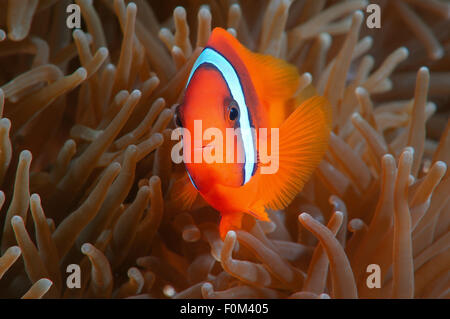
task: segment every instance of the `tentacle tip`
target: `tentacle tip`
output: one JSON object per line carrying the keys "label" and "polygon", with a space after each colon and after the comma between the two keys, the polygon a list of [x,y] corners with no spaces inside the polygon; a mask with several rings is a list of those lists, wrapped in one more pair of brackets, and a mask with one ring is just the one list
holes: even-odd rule
{"label": "tentacle tip", "polygon": [[159,185],[161,184],[161,180],[159,176],[155,175],[154,175],[150,177],[149,181],[149,185],[154,186],[152,187],[156,187],[159,183]]}
{"label": "tentacle tip", "polygon": [[232,241],[236,240],[236,238],[237,236],[235,231],[231,230],[229,231],[228,231],[226,235],[225,240],[234,240]]}
{"label": "tentacle tip", "polygon": [[186,11],[184,7],[182,6],[177,6],[174,10],[174,16],[177,16],[178,18],[182,18],[182,19],[186,17]]}
{"label": "tentacle tip", "polygon": [[120,163],[116,162],[114,162],[110,164],[110,169],[113,171],[119,171],[121,168],[122,167]]}
{"label": "tentacle tip", "polygon": [[129,2],[127,6],[127,10],[131,11],[132,10],[136,12],[137,11],[137,7],[135,3],[133,2]]}
{"label": "tentacle tip", "polygon": [[354,218],[349,221],[349,225],[348,225],[350,230],[352,231],[356,231],[362,229],[364,225],[364,223],[361,219],[357,218]]}
{"label": "tentacle tip", "polygon": [[12,41],[21,41],[24,37],[24,36],[19,30],[15,29],[12,29],[8,34],[8,38]]}
{"label": "tentacle tip", "polygon": [[213,292],[213,285],[211,283],[207,282],[201,286],[201,291],[204,298],[208,298]]}
{"label": "tentacle tip", "polygon": [[172,52],[174,55],[177,54],[183,54],[183,52],[180,47],[179,47],[176,45],[175,44],[172,48]]}
{"label": "tentacle tip", "polygon": [[298,216],[299,221],[304,221],[308,220],[311,216],[307,213],[304,212],[302,213]]}
{"label": "tentacle tip", "polygon": [[81,251],[84,255],[88,255],[92,250],[92,244],[88,243],[84,243],[81,247]]}
{"label": "tentacle tip", "polygon": [[187,229],[182,232],[182,237],[185,242],[197,242],[201,237],[201,235],[200,231],[196,228],[189,228],[191,229]]}
{"label": "tentacle tip", "polygon": [[329,48],[332,42],[332,38],[330,34],[326,32],[323,32],[319,34],[319,38],[320,40],[323,44],[325,48]]}
{"label": "tentacle tip", "polygon": [[87,70],[83,67],[78,68],[75,72],[82,80],[86,79],[88,74],[87,75]]}
{"label": "tentacle tip", "polygon": [[237,35],[237,33],[235,29],[233,28],[227,28],[227,32],[229,33],[234,37],[238,36]]}
{"label": "tentacle tip", "polygon": [[415,178],[413,175],[409,175],[408,180],[408,186],[412,186],[414,183],[416,179]]}
{"label": "tentacle tip", "polygon": [[357,122],[358,122],[358,123],[362,121],[362,117],[361,116],[358,112],[354,112],[351,117],[352,121]]}
{"label": "tentacle tip", "polygon": [[156,99],[155,102],[155,103],[164,104],[164,106],[166,102],[164,98],[164,97],[160,97]]}
{"label": "tentacle tip", "polygon": [[104,47],[100,47],[98,50],[98,51],[101,55],[102,56],[106,56],[110,53],[109,52],[108,48]]}
{"label": "tentacle tip", "polygon": [[47,289],[51,287],[53,285],[53,281],[49,280],[51,279],[46,278],[42,278],[38,280],[41,285],[42,283],[43,287],[43,288]]}
{"label": "tentacle tip", "polygon": [[237,3],[232,4],[230,7],[230,11],[231,9],[234,10],[240,10],[240,5]]}
{"label": "tentacle tip", "polygon": [[406,155],[404,156],[412,157],[414,154],[414,147],[410,146],[408,146],[404,148],[403,153],[404,154]]}
{"label": "tentacle tip", "polygon": [[367,90],[363,87],[362,86],[358,86],[355,90],[355,92],[358,96],[362,96],[367,94]]}
{"label": "tentacle tip", "polygon": [[312,79],[312,77],[311,73],[307,72],[306,72],[302,74],[302,77],[309,83],[311,83]]}
{"label": "tentacle tip", "polygon": [[32,160],[32,153],[28,150],[23,150],[20,154],[19,158],[21,162],[22,161],[24,161],[22,160],[29,162]]}
{"label": "tentacle tip", "polygon": [[140,90],[136,89],[132,91],[130,95],[131,96],[134,98],[140,98],[142,94]]}
{"label": "tentacle tip", "polygon": [[11,126],[11,121],[7,118],[3,118],[1,119],[0,120],[0,126],[2,126],[8,131],[10,130]]}
{"label": "tentacle tip", "polygon": [[399,52],[400,52],[403,58],[407,58],[409,55],[409,50],[405,47],[401,47],[400,49],[399,47]]}
{"label": "tentacle tip", "polygon": [[80,38],[83,34],[84,32],[80,29],[76,29],[72,32],[72,36],[75,38]]}
{"label": "tentacle tip", "polygon": [[447,164],[445,162],[441,161],[436,161],[434,164],[439,171],[440,171],[441,175],[444,175],[447,169]]}
{"label": "tentacle tip", "polygon": [[341,211],[336,210],[334,214],[340,218],[343,218],[344,217],[344,213]]}
{"label": "tentacle tip", "polygon": [[30,196],[30,200],[36,202],[40,202],[40,198],[39,194],[35,193],[34,193]]}
{"label": "tentacle tip", "polygon": [[207,282],[203,284],[202,287],[202,288],[210,290],[214,288],[213,287],[211,283]]}
{"label": "tentacle tip", "polygon": [[429,77],[430,73],[429,68],[425,66],[424,66],[420,67],[420,68],[418,72],[418,76],[425,77]]}
{"label": "tentacle tip", "polygon": [[383,162],[392,162],[393,164],[394,160],[395,160],[393,155],[389,153],[388,154],[384,154],[382,158],[383,160]]}
{"label": "tentacle tip", "polygon": [[139,188],[139,192],[144,194],[145,197],[148,197],[150,195],[151,191],[149,186],[147,185],[145,185]]}
{"label": "tentacle tip", "polygon": [[22,217],[18,215],[14,215],[11,219],[11,223],[13,226],[18,225],[21,223],[23,224],[23,219]]}
{"label": "tentacle tip", "polygon": [[[136,145],[132,144],[128,146],[126,150],[126,152],[130,154],[130,155],[136,152],[137,152],[138,149]],[[134,136],[129,136],[132,137]]]}
{"label": "tentacle tip", "polygon": [[13,256],[17,257],[21,254],[21,250],[19,246],[12,246],[8,248],[8,250]]}
{"label": "tentacle tip", "polygon": [[151,78],[153,82],[154,80],[158,85],[160,81],[160,80],[158,76],[155,74],[151,74],[150,80]]}
{"label": "tentacle tip", "polygon": [[371,47],[374,41],[373,37],[371,36],[365,36],[362,41],[367,42],[369,46],[370,47]]}
{"label": "tentacle tip", "polygon": [[161,36],[163,36],[171,33],[169,29],[165,27],[161,27],[163,28],[160,28],[158,35]]}
{"label": "tentacle tip", "polygon": [[361,23],[364,15],[362,11],[360,10],[356,10],[353,14],[353,21],[355,21],[359,23]]}
{"label": "tentacle tip", "polygon": [[202,5],[199,10],[199,17],[207,19],[211,18],[211,13],[209,8],[210,7],[206,5]]}
{"label": "tentacle tip", "polygon": [[156,144],[162,144],[164,142],[164,138],[162,134],[158,132],[159,133],[154,133],[152,136],[152,137],[154,140]]}

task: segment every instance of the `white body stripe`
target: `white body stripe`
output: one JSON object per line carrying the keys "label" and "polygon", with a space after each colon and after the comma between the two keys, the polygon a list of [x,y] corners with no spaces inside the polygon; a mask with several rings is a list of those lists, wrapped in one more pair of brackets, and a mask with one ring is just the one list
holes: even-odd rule
{"label": "white body stripe", "polygon": [[238,76],[234,68],[227,59],[226,59],[218,52],[210,48],[205,48],[196,61],[190,74],[186,87],[188,86],[192,76],[198,67],[204,63],[208,63],[213,65],[220,71],[226,82],[231,92],[232,97],[237,103],[240,111],[239,124],[243,141],[245,155],[244,178],[244,184],[248,182],[251,178],[256,158],[255,157],[255,153],[248,109],[245,100],[243,89]]}

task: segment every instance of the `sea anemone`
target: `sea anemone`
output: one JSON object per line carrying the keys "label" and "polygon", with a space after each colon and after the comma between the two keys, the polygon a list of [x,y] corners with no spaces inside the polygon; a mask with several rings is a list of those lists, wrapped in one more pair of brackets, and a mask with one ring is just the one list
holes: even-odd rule
{"label": "sea anemone", "polygon": [[[236,0],[174,1],[75,0],[83,15],[81,29],[69,29],[66,25],[68,0],[11,0],[0,3],[0,204],[1,208],[0,298],[416,298],[450,298],[450,174],[447,168],[450,162],[450,4],[437,0],[374,1],[381,9],[381,29],[369,29],[365,24],[367,1],[295,0],[240,1]],[[213,26],[222,26],[252,50],[282,58],[297,66],[302,78],[297,93],[312,85],[332,103],[333,125],[328,152],[304,189],[284,211],[269,211],[271,222],[261,222],[248,215],[243,221],[243,230],[229,231],[223,241],[219,236],[217,212],[208,207],[183,210],[170,191],[185,171],[183,165],[171,162],[173,108],[180,102],[191,66],[207,41]],[[82,274],[79,289],[67,286],[68,265],[78,265]],[[367,284],[370,265],[377,265],[381,274],[381,286],[374,288]]]}

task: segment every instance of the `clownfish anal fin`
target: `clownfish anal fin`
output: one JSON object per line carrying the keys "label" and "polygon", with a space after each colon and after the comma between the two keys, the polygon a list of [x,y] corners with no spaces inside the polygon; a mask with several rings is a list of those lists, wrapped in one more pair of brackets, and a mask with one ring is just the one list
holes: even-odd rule
{"label": "clownfish anal fin", "polygon": [[312,174],[322,159],[327,149],[329,137],[331,129],[331,108],[329,102],[323,97],[319,96],[315,96],[303,102],[284,122],[279,129],[279,155],[278,170],[272,174],[262,174],[262,170],[257,173],[258,183],[258,198],[264,201],[264,207],[275,210],[285,208],[301,190]]}

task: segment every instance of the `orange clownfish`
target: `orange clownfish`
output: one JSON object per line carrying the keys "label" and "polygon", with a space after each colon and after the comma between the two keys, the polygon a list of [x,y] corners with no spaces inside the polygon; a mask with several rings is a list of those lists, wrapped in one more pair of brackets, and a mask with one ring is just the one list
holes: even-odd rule
{"label": "orange clownfish", "polygon": [[[271,56],[251,52],[223,28],[214,28],[206,46],[195,62],[188,79],[182,103],[176,109],[176,125],[193,133],[200,120],[203,133],[211,127],[227,136],[227,129],[239,129],[238,134],[232,135],[235,154],[242,154],[239,162],[233,154],[234,161],[213,162],[185,160],[185,166],[191,183],[185,181],[177,193],[177,200],[183,201],[183,209],[189,209],[199,193],[207,203],[221,213],[220,234],[223,239],[228,230],[241,227],[242,214],[249,214],[260,220],[269,221],[266,209],[278,210],[286,207],[300,191],[319,163],[327,149],[331,125],[331,110],[326,98],[312,94],[308,99],[296,93],[299,85],[299,74],[294,66]],[[262,155],[260,144],[252,132],[258,132],[262,128],[266,128],[267,141],[272,137],[273,128],[278,128],[277,152],[270,142],[266,151],[271,149],[276,157],[278,168],[270,173],[263,173]],[[216,143],[205,141],[204,135],[191,134],[194,138],[193,142],[183,144],[183,155],[206,150],[221,153],[220,147],[225,147],[226,142]]]}

